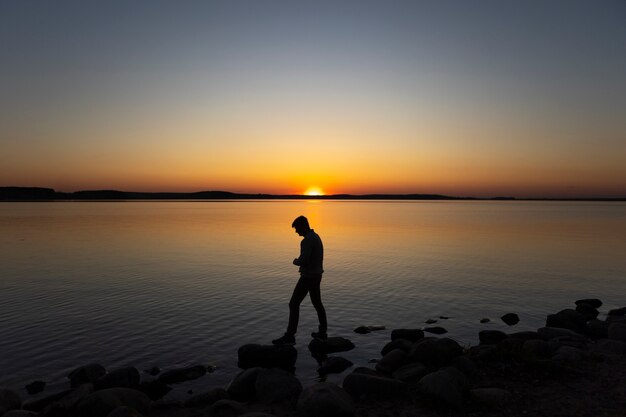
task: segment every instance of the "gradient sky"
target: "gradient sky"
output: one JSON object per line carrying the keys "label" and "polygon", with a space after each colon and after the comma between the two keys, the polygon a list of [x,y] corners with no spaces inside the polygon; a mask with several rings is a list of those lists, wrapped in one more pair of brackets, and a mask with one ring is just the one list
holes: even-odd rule
{"label": "gradient sky", "polygon": [[531,0],[527,1],[233,1],[61,1],[0,0],[0,185],[42,186],[64,191],[87,189],[117,189],[131,191],[178,191],[227,190],[236,192],[299,193],[314,185],[329,193],[436,193],[464,196],[571,197],[626,197],[626,1]]}

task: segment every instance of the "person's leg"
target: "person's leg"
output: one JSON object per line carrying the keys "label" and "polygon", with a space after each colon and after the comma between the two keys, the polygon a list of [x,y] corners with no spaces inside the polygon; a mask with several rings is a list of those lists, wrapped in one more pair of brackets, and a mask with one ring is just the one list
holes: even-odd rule
{"label": "person's leg", "polygon": [[299,319],[299,308],[301,303],[306,296],[309,290],[306,279],[302,277],[300,277],[293,291],[293,293],[289,303],[289,319],[286,334],[292,335],[296,335]]}
{"label": "person's leg", "polygon": [[317,277],[311,277],[309,283],[309,292],[312,304],[316,310],[318,316],[319,324],[319,332],[323,334],[327,334],[327,319],[325,309],[322,302],[321,297],[321,288],[320,290],[322,274]]}

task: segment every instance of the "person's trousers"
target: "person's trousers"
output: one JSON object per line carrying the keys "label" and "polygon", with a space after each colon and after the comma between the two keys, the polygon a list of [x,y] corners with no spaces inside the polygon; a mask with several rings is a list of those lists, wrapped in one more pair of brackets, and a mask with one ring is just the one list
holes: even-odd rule
{"label": "person's trousers", "polygon": [[320,287],[322,274],[301,276],[294,289],[289,305],[289,318],[287,334],[295,335],[298,327],[300,305],[308,293],[310,295],[311,301],[317,313],[319,321],[319,332],[323,333],[327,333],[327,321],[325,309],[322,303]]}

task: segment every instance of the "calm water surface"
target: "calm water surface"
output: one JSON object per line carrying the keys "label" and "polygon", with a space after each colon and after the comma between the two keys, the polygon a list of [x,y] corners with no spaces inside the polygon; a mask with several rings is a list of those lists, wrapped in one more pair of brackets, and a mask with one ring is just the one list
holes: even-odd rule
{"label": "calm water surface", "polygon": [[[143,369],[156,365],[164,369],[200,363],[218,366],[216,372],[198,380],[178,385],[169,398],[184,399],[189,388],[197,392],[226,384],[238,372],[236,348],[247,343],[266,343],[283,333],[287,319],[289,297],[298,275],[291,262],[298,254],[300,239],[289,225],[296,216],[305,214],[324,241],[326,253],[322,293],[329,319],[329,334],[350,338],[358,347],[342,355],[360,366],[377,357],[392,328],[420,328],[428,318],[450,317],[437,323],[449,330],[449,336],[464,344],[476,344],[479,329],[509,330],[498,318],[506,312],[517,312],[522,320],[514,330],[531,330],[543,325],[546,314],[568,307],[579,297],[599,297],[605,302],[601,312],[626,305],[626,204],[593,202],[508,202],[293,201],[169,202],[76,202],[0,203],[0,385],[18,389],[37,378],[49,382],[45,394],[67,387],[66,373],[78,365],[97,361],[109,369],[129,365]],[[315,382],[317,365],[308,352],[309,333],[316,328],[316,314],[308,299],[302,304],[298,351],[297,374],[305,385]],[[357,325],[386,325],[388,330],[362,335],[351,332]],[[328,380],[340,382],[344,375],[332,375]],[[482,317],[492,318],[492,323],[478,324]]]}

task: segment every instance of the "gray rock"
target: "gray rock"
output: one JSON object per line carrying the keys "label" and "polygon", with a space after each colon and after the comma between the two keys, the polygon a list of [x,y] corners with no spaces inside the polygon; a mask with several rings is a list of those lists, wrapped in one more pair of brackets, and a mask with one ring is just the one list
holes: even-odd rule
{"label": "gray rock", "polygon": [[259,372],[255,384],[255,392],[258,400],[266,404],[272,404],[282,402],[295,403],[302,390],[302,386],[299,380],[295,376],[284,370],[275,368],[273,369],[264,369]]}
{"label": "gray rock", "polygon": [[415,343],[409,355],[409,361],[414,362],[420,362],[430,368],[435,369],[447,364],[454,358],[462,354],[463,350],[461,346],[454,340],[447,338],[426,338]]}
{"label": "gray rock", "polygon": [[311,352],[315,354],[328,354],[332,353],[348,351],[354,349],[354,344],[349,340],[345,338],[341,337],[329,337],[327,340],[314,339],[309,343],[308,347]]}
{"label": "gray rock", "polygon": [[290,370],[294,368],[297,357],[297,351],[294,346],[286,345],[270,345],[248,344],[239,348],[238,353],[238,366],[243,369],[256,367],[273,368],[280,368]]}
{"label": "gray rock", "polygon": [[447,367],[424,376],[419,383],[419,390],[426,395],[447,406],[458,410],[462,409],[464,395],[468,388],[469,384],[464,374],[455,368],[451,367]]}
{"label": "gray rock", "polygon": [[439,335],[447,333],[447,330],[444,328],[439,326],[435,326],[433,327],[427,327],[422,331],[426,332]]}
{"label": "gray rock", "polygon": [[593,298],[589,299],[583,299],[575,301],[575,303],[577,306],[581,304],[587,304],[591,306],[596,309],[600,308],[603,304],[601,300]]}
{"label": "gray rock", "polygon": [[610,323],[595,319],[587,322],[586,325],[586,329],[585,334],[593,338],[599,339],[602,338],[608,338],[608,330]]}
{"label": "gray rock", "polygon": [[525,360],[529,361],[533,361],[547,358],[551,355],[552,351],[548,342],[544,340],[535,339],[533,340],[528,340],[523,343],[522,352],[522,356]]}
{"label": "gray rock", "polygon": [[555,314],[548,315],[546,321],[546,327],[565,328],[581,334],[584,333],[586,321],[585,316],[573,309],[564,309]]}
{"label": "gray rock", "polygon": [[408,353],[410,352],[413,346],[413,342],[405,339],[395,339],[388,343],[383,347],[381,351],[381,355],[384,356],[393,350],[397,349],[401,349]]}
{"label": "gray rock", "polygon": [[300,416],[307,417],[352,417],[355,413],[355,408],[353,400],[347,392],[340,387],[331,383],[323,382],[307,388],[303,391],[298,400],[297,407],[297,411]]}
{"label": "gray rock", "polygon": [[471,390],[470,393],[472,399],[478,403],[492,407],[502,407],[506,405],[511,401],[512,395],[509,391],[499,388],[477,388]]}
{"label": "gray rock", "polygon": [[124,367],[110,372],[99,378],[95,383],[96,390],[112,388],[135,388],[139,387],[140,377],[139,371],[134,367]]}
{"label": "gray rock", "polygon": [[347,359],[337,356],[329,356],[317,370],[320,375],[326,375],[332,373],[340,373],[353,366],[353,363]]}
{"label": "gray rock", "polygon": [[93,383],[106,374],[106,369],[101,365],[96,363],[92,363],[77,368],[71,371],[67,376],[70,382],[72,388],[85,383]]}
{"label": "gray rock", "polygon": [[201,365],[196,365],[183,368],[169,370],[161,373],[157,380],[165,384],[173,384],[196,379],[201,377],[205,375],[207,371],[205,366]]}
{"label": "gray rock", "polygon": [[612,340],[622,341],[626,341],[626,324],[620,323],[611,323],[608,328],[608,338]]}
{"label": "gray rock", "polygon": [[264,368],[257,367],[255,368],[250,368],[238,374],[229,385],[226,390],[230,398],[243,402],[247,402],[256,399],[256,394],[255,390],[256,382],[259,372]]}
{"label": "gray rock", "polygon": [[0,389],[0,416],[9,410],[18,409],[21,407],[22,403],[21,399],[18,393],[14,391],[7,389]]}
{"label": "gray rock", "polygon": [[391,340],[393,341],[397,339],[403,339],[407,340],[411,342],[415,342],[424,338],[424,332],[420,329],[396,329],[391,331]]}
{"label": "gray rock", "polygon": [[134,409],[142,414],[146,414],[150,411],[151,405],[151,400],[143,393],[134,389],[118,387],[119,388],[110,388],[97,391],[91,394],[77,405],[76,410],[76,415],[95,417],[106,417],[112,411],[121,406],[126,406]]}
{"label": "gray rock", "polygon": [[212,417],[237,417],[243,415],[251,411],[246,408],[245,404],[235,401],[225,399],[218,401],[208,408],[208,415]]}
{"label": "gray rock", "polygon": [[492,345],[497,344],[507,338],[507,336],[504,332],[497,330],[483,330],[479,332],[479,340],[480,344],[485,345]]}
{"label": "gray rock", "polygon": [[614,309],[610,310],[608,314],[610,316],[622,316],[626,315],[626,307],[621,307],[623,308]]}
{"label": "gray rock", "polygon": [[622,355],[626,354],[626,342],[619,341],[615,340],[605,339],[601,339],[596,342],[592,347],[593,351],[605,354],[616,355]]}
{"label": "gray rock", "polygon": [[125,406],[121,406],[116,408],[107,415],[107,417],[143,417],[141,416],[143,415],[133,408]]}
{"label": "gray rock", "polygon": [[501,317],[501,320],[506,324],[510,326],[517,324],[520,320],[518,315],[514,313],[507,313]]}
{"label": "gray rock", "polygon": [[362,373],[356,373],[354,372],[346,376],[343,382],[343,389],[350,394],[353,398],[362,399],[387,399],[403,395],[407,389],[403,382],[396,379]]}
{"label": "gray rock", "polygon": [[414,362],[405,365],[399,368],[392,374],[393,378],[406,382],[408,381],[419,380],[429,372],[427,368],[422,364],[418,362]]}
{"label": "gray rock", "polygon": [[407,352],[401,349],[395,349],[388,353],[377,363],[375,367],[378,372],[385,374],[391,374],[397,369],[406,363],[408,356]]}
{"label": "gray rock", "polygon": [[222,399],[228,399],[228,394],[226,390],[222,388],[214,388],[206,392],[195,395],[191,397],[184,402],[184,407],[195,407],[202,406],[211,405]]}

